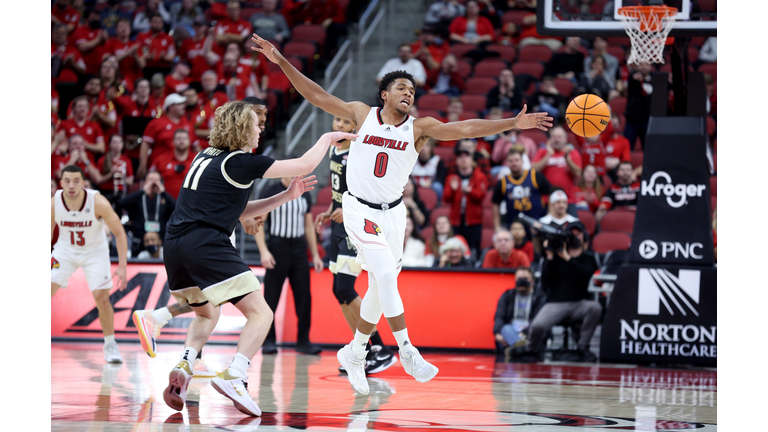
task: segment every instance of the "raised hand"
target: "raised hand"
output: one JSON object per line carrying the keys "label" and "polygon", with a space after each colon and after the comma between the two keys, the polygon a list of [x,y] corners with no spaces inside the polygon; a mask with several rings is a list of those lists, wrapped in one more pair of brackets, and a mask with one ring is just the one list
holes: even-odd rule
{"label": "raised hand", "polygon": [[308,177],[300,176],[294,177],[289,186],[287,191],[291,200],[299,198],[302,194],[315,188],[312,186],[318,182],[314,179],[317,177],[313,175]]}
{"label": "raised hand", "polygon": [[515,118],[517,129],[524,129],[537,128],[546,132],[547,130],[554,125],[550,122],[554,119],[544,112],[526,114],[527,108],[527,103]]}
{"label": "raised hand", "polygon": [[279,51],[275,48],[273,44],[254,33],[252,36],[252,41],[254,42],[254,46],[251,47],[252,50],[260,53],[267,57],[271,62],[276,63],[283,57]]}

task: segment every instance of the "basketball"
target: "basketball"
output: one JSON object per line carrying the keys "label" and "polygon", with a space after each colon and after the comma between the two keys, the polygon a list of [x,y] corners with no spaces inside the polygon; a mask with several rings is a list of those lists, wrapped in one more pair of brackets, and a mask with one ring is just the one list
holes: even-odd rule
{"label": "basketball", "polygon": [[573,99],[567,108],[565,117],[568,125],[575,134],[584,137],[592,137],[597,135],[604,131],[610,121],[610,107],[601,98],[593,94],[582,94]]}

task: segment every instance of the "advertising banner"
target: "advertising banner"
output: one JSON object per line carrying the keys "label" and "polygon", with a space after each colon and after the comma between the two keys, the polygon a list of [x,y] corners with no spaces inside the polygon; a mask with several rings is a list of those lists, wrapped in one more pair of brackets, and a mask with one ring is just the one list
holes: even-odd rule
{"label": "advertising banner", "polygon": [[629,264],[621,268],[602,328],[600,355],[601,361],[627,363],[649,362],[666,363],[681,363],[715,367],[717,363],[717,315],[716,268],[669,266],[645,266]]}
{"label": "advertising banner", "polygon": [[[398,279],[399,290],[405,306],[409,335],[422,347],[494,349],[493,320],[497,303],[502,293],[515,285],[513,273],[403,270]],[[139,341],[131,316],[134,310],[163,307],[175,303],[168,289],[165,269],[162,264],[147,264],[129,263],[127,270],[128,284],[124,292],[113,288],[110,299],[115,311],[114,322],[117,339]],[[51,336],[55,339],[103,339],[97,310],[80,268],[70,279],[67,288],[59,290],[51,301]],[[332,274],[325,268],[320,274],[311,270],[312,319],[310,338],[315,344],[347,344],[353,336],[332,293]],[[295,343],[297,327],[292,291],[286,281],[275,317],[276,330],[278,342]],[[231,304],[224,304],[219,321],[210,339],[211,343],[235,343],[245,322],[239,311]],[[191,313],[173,318],[163,329],[158,341],[183,341],[189,324],[195,315]],[[378,325],[384,342],[390,345],[397,345],[383,316]],[[356,282],[357,291],[362,297],[368,289],[367,272],[363,272]],[[262,282],[265,271],[264,267],[250,267]]]}

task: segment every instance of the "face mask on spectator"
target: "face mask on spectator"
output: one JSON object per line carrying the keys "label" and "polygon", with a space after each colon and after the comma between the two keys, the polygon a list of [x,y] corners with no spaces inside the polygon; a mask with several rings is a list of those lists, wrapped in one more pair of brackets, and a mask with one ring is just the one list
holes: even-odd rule
{"label": "face mask on spectator", "polygon": [[518,287],[527,288],[531,286],[531,281],[525,278],[518,278],[516,281],[516,287]]}
{"label": "face mask on spectator", "polygon": [[149,253],[153,255],[157,253],[158,251],[158,246],[156,245],[149,245],[144,248],[149,252]]}

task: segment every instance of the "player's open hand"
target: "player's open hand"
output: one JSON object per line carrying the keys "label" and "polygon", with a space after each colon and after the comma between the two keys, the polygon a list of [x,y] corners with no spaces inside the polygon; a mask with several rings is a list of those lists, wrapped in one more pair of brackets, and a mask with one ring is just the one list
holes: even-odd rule
{"label": "player's open hand", "polygon": [[324,223],[329,220],[330,216],[330,212],[322,212],[316,216],[315,220],[313,225],[314,225],[315,230],[319,233],[321,232],[321,228]]}
{"label": "player's open hand", "polygon": [[127,282],[126,265],[119,265],[113,274],[113,276],[117,276],[118,280],[118,287],[120,291],[124,290],[127,286]]}
{"label": "player's open hand", "polygon": [[299,198],[303,193],[310,191],[314,189],[313,185],[317,183],[315,174],[308,177],[300,176],[294,177],[289,186],[287,190],[290,198],[289,199],[291,200]]}
{"label": "player's open hand", "polygon": [[526,114],[527,108],[527,103],[515,118],[517,129],[525,129],[536,128],[545,131],[547,131],[549,127],[553,127],[552,121],[554,119],[544,112]]}
{"label": "player's open hand", "polygon": [[330,132],[323,135],[329,137],[331,141],[331,145],[338,147],[340,146],[340,142],[346,140],[354,140],[359,136],[356,134],[349,133],[338,131]]}
{"label": "player's open hand", "polygon": [[267,57],[270,61],[274,63],[278,63],[283,57],[279,51],[275,48],[273,44],[254,33],[252,36],[252,41],[254,42],[254,46],[251,47],[252,50],[260,53]]}

